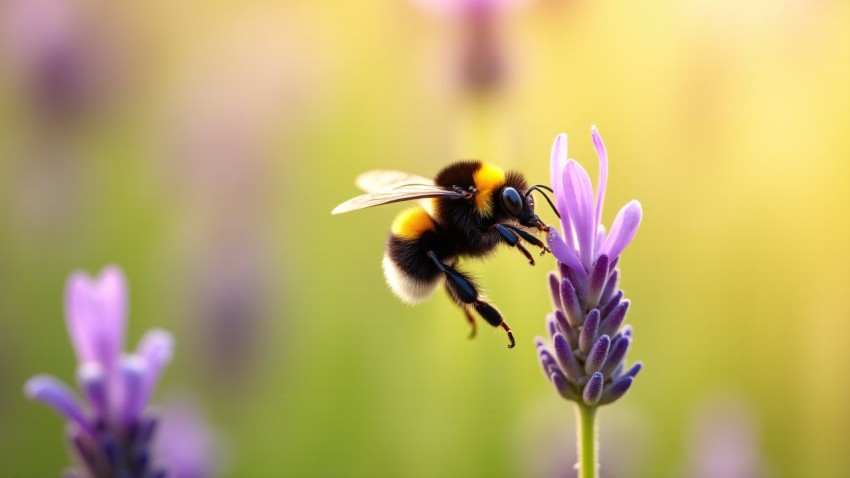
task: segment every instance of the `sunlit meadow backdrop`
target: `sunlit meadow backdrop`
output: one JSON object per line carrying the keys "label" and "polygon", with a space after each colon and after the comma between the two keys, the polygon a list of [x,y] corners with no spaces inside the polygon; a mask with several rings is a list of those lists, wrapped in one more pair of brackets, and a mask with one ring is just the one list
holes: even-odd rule
{"label": "sunlit meadow backdrop", "polygon": [[[733,463],[759,468],[765,476],[842,476],[850,466],[850,293],[850,4],[837,1],[537,1],[513,8],[497,17],[502,76],[483,106],[465,100],[454,71],[463,22],[407,2],[123,2],[55,0],[6,0],[0,6],[0,466],[3,476],[55,476],[68,463],[60,419],[22,396],[23,382],[44,371],[72,382],[75,363],[62,316],[62,287],[71,270],[120,263],[130,281],[129,343],[153,326],[167,328],[176,338],[175,358],[163,377],[156,404],[176,394],[198,403],[227,446],[226,470],[237,476],[564,476],[573,462],[573,408],[556,395],[539,370],[532,338],[545,332],[548,258],[533,268],[508,250],[472,267],[514,330],[519,344],[508,351],[504,336],[483,325],[473,342],[461,313],[441,294],[416,309],[401,304],[385,287],[379,263],[395,206],[331,217],[331,207],[357,193],[352,178],[367,168],[398,168],[429,176],[452,159],[478,157],[523,170],[534,182],[549,182],[549,150],[556,133],[570,134],[570,154],[597,176],[589,126],[597,124],[610,151],[609,205],[639,198],[645,211],[641,230],[621,263],[636,338],[631,355],[646,364],[639,381],[616,406],[601,409],[602,476],[701,476],[708,464]],[[66,8],[73,19],[58,19],[43,12]],[[73,45],[52,55],[50,41]],[[610,225],[617,208],[610,206],[602,222]]]}

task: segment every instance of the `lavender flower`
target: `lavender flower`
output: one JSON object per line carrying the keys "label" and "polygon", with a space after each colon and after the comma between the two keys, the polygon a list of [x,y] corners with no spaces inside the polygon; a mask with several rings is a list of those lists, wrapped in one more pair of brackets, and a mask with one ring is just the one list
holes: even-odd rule
{"label": "lavender flower", "polygon": [[550,273],[549,282],[555,310],[547,316],[547,328],[553,345],[549,347],[541,337],[536,339],[539,358],[546,376],[564,398],[590,406],[608,404],[622,397],[628,390],[643,365],[639,362],[626,369],[625,359],[632,340],[631,326],[622,327],[629,305],[618,285],[619,273],[617,266],[619,256],[635,235],[642,216],[641,204],[633,200],[621,209],[615,219],[609,234],[600,223],[608,171],[607,152],[598,131],[592,127],[592,139],[600,161],[599,178],[595,202],[589,176],[575,160],[567,160],[567,136],[560,134],[554,142],[551,158],[551,176],[556,204],[561,216],[562,235],[553,227],[547,238],[548,245],[557,259],[560,274]]}
{"label": "lavender flower", "polygon": [[127,289],[124,274],[119,268],[110,265],[95,280],[80,272],[73,273],[66,286],[65,305],[66,320],[70,337],[78,359],[77,379],[84,405],[68,386],[52,376],[38,374],[25,384],[25,393],[29,398],[43,402],[58,411],[68,422],[68,437],[76,463],[76,469],[67,473],[67,477],[115,477],[144,478],[165,476],[165,471],[153,467],[150,446],[158,419],[145,410],[162,369],[171,360],[173,340],[169,332],[153,329],[144,336],[133,354],[123,354],[127,303]]}
{"label": "lavender flower", "polygon": [[456,58],[457,64],[453,65],[458,81],[464,92],[476,94],[487,94],[497,91],[507,80],[509,62],[506,57],[502,41],[504,35],[500,30],[500,17],[505,14],[525,4],[526,0],[413,0],[417,5],[425,11],[453,18],[460,23],[460,38],[455,48],[459,56]]}
{"label": "lavender flower", "polygon": [[152,446],[158,461],[168,470],[168,478],[210,478],[220,476],[227,460],[227,452],[222,439],[211,427],[198,406],[191,399],[181,396],[168,399],[160,409],[162,424]]}

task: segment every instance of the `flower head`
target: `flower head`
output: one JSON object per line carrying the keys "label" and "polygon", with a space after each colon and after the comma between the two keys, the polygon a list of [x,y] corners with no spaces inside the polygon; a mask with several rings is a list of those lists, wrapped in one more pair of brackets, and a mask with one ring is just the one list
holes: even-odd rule
{"label": "flower head", "polygon": [[609,234],[600,223],[608,172],[607,153],[598,131],[593,126],[592,137],[600,162],[598,187],[595,196],[587,173],[574,159],[567,160],[567,138],[565,134],[558,135],[553,145],[551,161],[552,183],[557,208],[560,212],[562,234],[552,227],[546,241],[557,259],[560,275],[551,272],[549,279],[555,311],[546,318],[552,345],[551,349],[541,337],[537,339],[538,354],[545,374],[564,398],[592,405],[609,403],[621,397],[630,387],[642,365],[639,361],[626,370],[624,361],[632,340],[632,327],[622,327],[630,303],[619,288],[617,263],[621,253],[634,237],[642,216],[641,204],[633,200],[620,209]]}
{"label": "flower head", "polygon": [[43,402],[52,407],[68,421],[69,440],[75,453],[78,470],[69,476],[105,477],[110,476],[146,477],[153,476],[149,446],[158,420],[145,409],[163,368],[172,358],[173,340],[170,334],[162,330],[151,330],[143,337],[134,353],[123,354],[127,303],[127,290],[125,277],[119,267],[109,266],[93,279],[81,272],[73,273],[66,287],[65,306],[66,322],[73,347],[78,358],[77,381],[83,400],[61,381],[49,375],[37,375],[25,384],[25,393],[29,398]]}

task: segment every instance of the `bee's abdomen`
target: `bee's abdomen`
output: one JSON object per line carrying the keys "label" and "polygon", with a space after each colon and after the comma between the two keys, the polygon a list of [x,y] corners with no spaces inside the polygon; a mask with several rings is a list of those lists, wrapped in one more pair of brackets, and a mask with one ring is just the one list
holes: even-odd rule
{"label": "bee's abdomen", "polygon": [[442,248],[437,225],[429,214],[423,208],[414,208],[401,212],[393,223],[382,264],[387,283],[396,295],[405,302],[413,304],[423,301],[430,297],[442,277],[441,273],[428,256],[428,251],[437,251]]}

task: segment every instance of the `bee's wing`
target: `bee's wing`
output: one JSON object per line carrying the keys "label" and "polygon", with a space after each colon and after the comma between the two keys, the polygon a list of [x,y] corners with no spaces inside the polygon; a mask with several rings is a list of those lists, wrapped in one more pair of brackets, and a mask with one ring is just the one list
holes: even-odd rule
{"label": "bee's wing", "polygon": [[355,181],[356,185],[364,191],[370,193],[389,190],[401,185],[409,184],[434,186],[434,182],[431,179],[413,174],[400,171],[388,170],[372,170],[364,173],[358,176]]}
{"label": "bee's wing", "polygon": [[418,199],[439,197],[446,198],[464,198],[463,194],[451,190],[447,190],[432,184],[407,183],[403,184],[394,185],[389,189],[383,189],[379,191],[371,192],[358,196],[347,201],[334,208],[331,214],[339,214],[355,210],[391,203]]}

